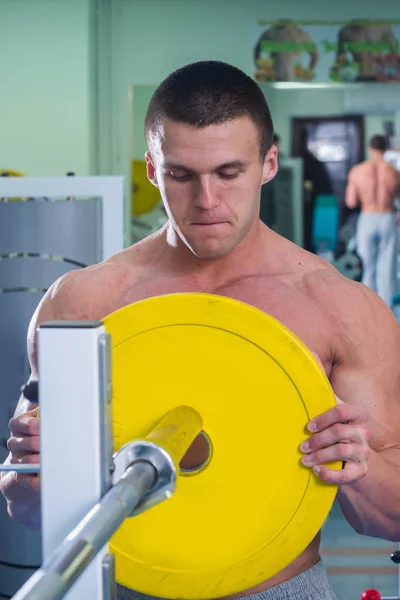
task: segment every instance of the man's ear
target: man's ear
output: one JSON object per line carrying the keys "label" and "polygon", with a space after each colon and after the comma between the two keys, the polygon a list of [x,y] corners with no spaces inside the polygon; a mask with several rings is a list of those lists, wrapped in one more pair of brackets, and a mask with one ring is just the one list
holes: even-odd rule
{"label": "man's ear", "polygon": [[278,152],[277,148],[274,144],[268,152],[264,160],[263,166],[262,185],[270,181],[274,178],[278,171]]}
{"label": "man's ear", "polygon": [[157,180],[156,173],[156,169],[155,162],[152,157],[150,152],[148,150],[145,154],[146,167],[147,171],[147,176],[149,180],[152,184],[158,188],[159,186]]}

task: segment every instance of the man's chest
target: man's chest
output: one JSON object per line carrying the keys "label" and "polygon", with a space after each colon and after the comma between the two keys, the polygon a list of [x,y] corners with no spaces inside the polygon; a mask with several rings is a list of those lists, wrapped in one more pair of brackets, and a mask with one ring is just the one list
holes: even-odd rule
{"label": "man's chest", "polygon": [[335,344],[332,326],[327,315],[316,302],[294,286],[286,284],[272,282],[268,279],[258,278],[250,278],[248,280],[222,288],[215,293],[245,302],[261,310],[274,318],[291,330],[310,350],[318,355],[322,361],[327,372],[331,370]]}
{"label": "man's chest", "polygon": [[180,278],[166,279],[155,279],[138,282],[126,291],[119,299],[117,308],[154,296],[175,293],[210,293],[238,300],[261,310],[279,321],[293,332],[310,350],[318,354],[329,374],[331,369],[335,343],[334,336],[334,331],[328,315],[316,302],[295,286],[276,280],[270,277],[254,276],[241,279],[226,285],[208,288]]}

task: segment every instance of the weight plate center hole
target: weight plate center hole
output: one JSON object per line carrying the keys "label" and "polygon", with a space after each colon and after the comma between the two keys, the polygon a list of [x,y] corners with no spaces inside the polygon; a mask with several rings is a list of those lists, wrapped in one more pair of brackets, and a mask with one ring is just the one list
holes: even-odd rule
{"label": "weight plate center hole", "polygon": [[180,470],[183,475],[191,475],[196,474],[203,470],[210,461],[212,454],[212,444],[210,438],[205,432],[201,432],[195,439],[180,462]]}

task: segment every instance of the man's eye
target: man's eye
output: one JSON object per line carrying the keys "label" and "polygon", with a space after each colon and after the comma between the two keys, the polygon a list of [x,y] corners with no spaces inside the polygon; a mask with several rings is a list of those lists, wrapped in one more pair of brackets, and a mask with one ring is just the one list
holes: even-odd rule
{"label": "man's eye", "polygon": [[172,178],[178,181],[187,181],[192,177],[190,176],[192,175],[188,174],[179,175],[172,172],[170,174]]}
{"label": "man's eye", "polygon": [[239,172],[234,172],[236,173],[219,173],[219,176],[223,179],[233,179],[239,176]]}

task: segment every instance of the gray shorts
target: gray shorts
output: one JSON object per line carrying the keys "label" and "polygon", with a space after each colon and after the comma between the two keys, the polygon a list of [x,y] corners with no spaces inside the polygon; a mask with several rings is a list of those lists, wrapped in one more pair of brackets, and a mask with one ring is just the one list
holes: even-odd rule
{"label": "gray shorts", "polygon": [[[328,582],[325,568],[320,561],[315,566],[284,582],[267,590],[246,596],[246,600],[337,600]],[[142,594],[128,589],[118,585],[117,600],[154,600],[154,597]]]}

